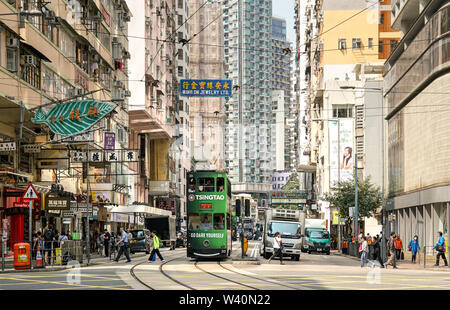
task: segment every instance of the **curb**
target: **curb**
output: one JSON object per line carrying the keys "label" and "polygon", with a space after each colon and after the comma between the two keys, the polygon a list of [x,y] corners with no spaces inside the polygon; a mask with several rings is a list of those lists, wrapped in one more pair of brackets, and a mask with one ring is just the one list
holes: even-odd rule
{"label": "curb", "polygon": [[[72,269],[72,267],[62,266],[58,267],[39,268],[29,269],[20,269],[22,270],[11,269],[3,271],[0,270],[0,274],[11,273],[20,273],[41,272],[49,272],[60,271],[70,269]],[[85,263],[80,264],[80,268],[87,267],[104,264],[115,261],[113,260],[109,260],[107,261],[103,261],[99,262],[91,261],[89,264]],[[134,258],[138,258],[147,256],[147,254],[139,254],[134,256]]]}

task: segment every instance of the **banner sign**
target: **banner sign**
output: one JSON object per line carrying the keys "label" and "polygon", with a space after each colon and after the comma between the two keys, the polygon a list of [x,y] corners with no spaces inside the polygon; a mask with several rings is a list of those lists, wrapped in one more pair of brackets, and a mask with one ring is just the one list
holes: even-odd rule
{"label": "banner sign", "polygon": [[48,126],[53,133],[63,135],[72,135],[84,132],[91,127],[116,108],[115,104],[108,103],[92,100],[82,100],[78,101],[74,101],[54,106],[47,114],[41,109],[37,110],[35,117],[31,119],[34,124],[44,124]]}
{"label": "banner sign", "polygon": [[104,149],[107,150],[114,150],[115,148],[115,133],[111,132],[105,132],[104,135]]}
{"label": "banner sign", "polygon": [[330,122],[329,126],[330,144],[330,187],[335,187],[336,182],[348,180],[353,178],[354,139],[354,119],[340,119],[340,122],[334,121]]}
{"label": "banner sign", "polygon": [[113,202],[112,201],[111,196],[111,191],[90,191],[89,193],[92,198],[92,203],[104,204]]}
{"label": "banner sign", "polygon": [[228,97],[232,96],[232,80],[228,79],[180,79],[180,87],[179,94],[180,96],[197,97]]}
{"label": "banner sign", "polygon": [[[97,150],[89,152],[89,162],[109,162],[109,163],[113,162],[117,163],[122,162],[135,162],[139,160],[138,151],[134,150],[120,149],[121,150],[98,151]],[[71,162],[79,163],[82,162],[87,162],[88,157],[87,152],[83,151],[71,151],[70,156]]]}

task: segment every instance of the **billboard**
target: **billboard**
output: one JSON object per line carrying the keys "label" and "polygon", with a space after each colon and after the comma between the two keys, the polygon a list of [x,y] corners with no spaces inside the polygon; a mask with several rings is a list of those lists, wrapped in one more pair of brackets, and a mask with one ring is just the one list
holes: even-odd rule
{"label": "billboard", "polygon": [[224,79],[181,79],[179,85],[180,85],[179,94],[180,96],[197,97],[228,97],[232,96],[232,80]]}
{"label": "billboard", "polygon": [[338,180],[343,181],[352,179],[354,174],[354,138],[354,119],[341,119],[338,121],[331,121],[329,124],[330,152],[330,156],[329,160],[330,164],[330,187],[334,187]]}

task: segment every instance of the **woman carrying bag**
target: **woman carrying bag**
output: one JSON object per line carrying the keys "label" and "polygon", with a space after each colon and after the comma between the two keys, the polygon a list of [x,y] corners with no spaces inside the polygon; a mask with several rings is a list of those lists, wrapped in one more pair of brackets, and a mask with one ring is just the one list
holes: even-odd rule
{"label": "woman carrying bag", "polygon": [[268,259],[268,262],[269,264],[272,259],[273,258],[278,255],[280,258],[280,264],[283,265],[284,265],[283,260],[283,256],[282,252],[283,246],[281,237],[279,232],[276,232],[274,238],[273,246],[274,250],[274,254]]}

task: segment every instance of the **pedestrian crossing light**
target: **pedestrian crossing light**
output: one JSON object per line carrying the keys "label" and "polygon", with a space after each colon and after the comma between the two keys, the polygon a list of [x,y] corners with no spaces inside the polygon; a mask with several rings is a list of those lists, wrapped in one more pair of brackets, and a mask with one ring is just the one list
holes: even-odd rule
{"label": "pedestrian crossing light", "polygon": [[310,206],[312,205],[312,200],[310,199],[307,200],[307,205]]}

